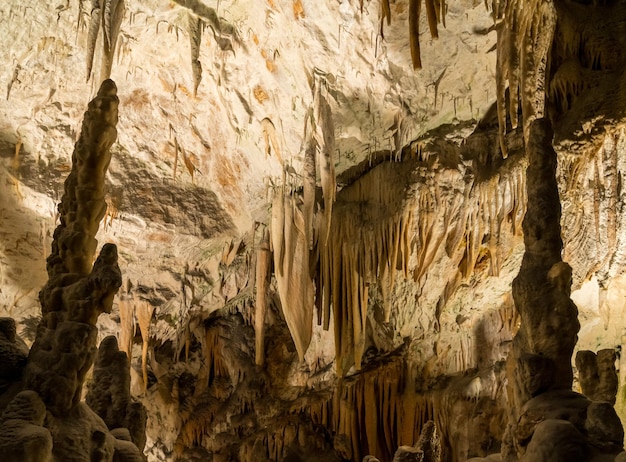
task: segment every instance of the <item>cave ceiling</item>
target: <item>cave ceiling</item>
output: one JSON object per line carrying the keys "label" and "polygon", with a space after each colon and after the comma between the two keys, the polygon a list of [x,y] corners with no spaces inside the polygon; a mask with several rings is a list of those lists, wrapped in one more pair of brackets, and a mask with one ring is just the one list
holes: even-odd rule
{"label": "cave ceiling", "polygon": [[[145,287],[156,304],[171,301],[184,268],[208,264],[211,257],[261,223],[267,224],[272,192],[284,177],[291,188],[301,187],[307,119],[313,103],[313,87],[316,76],[332,109],[335,135],[335,166],[340,188],[368,164],[395,153],[427,131],[443,124],[457,124],[469,130],[468,122],[478,119],[494,100],[495,33],[490,12],[481,4],[465,1],[450,3],[437,41],[422,33],[421,46],[422,71],[414,71],[408,39],[408,1],[391,2],[391,22],[385,21],[382,38],[378,2],[364,2],[362,9],[356,2],[224,2],[125,1],[110,74],[117,83],[121,102],[119,132],[109,173],[108,211],[100,240],[118,243],[126,278]],[[93,9],[90,1],[45,2],[20,0],[0,5],[2,21],[2,87],[0,145],[3,169],[3,284],[13,287],[2,292],[2,305],[18,317],[32,306],[41,282],[55,217],[55,203],[60,197],[84,105],[96,91],[104,68],[106,35],[99,29],[93,50],[89,44]],[[420,30],[429,30],[424,13]]]}

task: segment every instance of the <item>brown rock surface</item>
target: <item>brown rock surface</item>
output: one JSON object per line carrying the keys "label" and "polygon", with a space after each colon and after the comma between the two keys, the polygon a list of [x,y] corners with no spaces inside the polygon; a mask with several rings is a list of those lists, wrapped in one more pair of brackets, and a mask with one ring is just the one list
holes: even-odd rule
{"label": "brown rock surface", "polygon": [[46,411],[45,404],[34,391],[23,391],[18,394],[0,416],[0,444],[3,460],[12,461],[37,462],[47,462],[52,461],[52,454],[53,438],[48,429],[43,427]]}
{"label": "brown rock surface", "polygon": [[92,383],[86,396],[86,404],[100,416],[111,431],[123,429],[129,432],[129,440],[142,451],[145,445],[146,437],[145,433],[146,419],[145,409],[142,404],[131,397],[130,390],[130,364],[126,353],[118,349],[117,338],[108,335],[101,343],[95,360]]}
{"label": "brown rock surface", "polygon": [[615,368],[616,354],[614,349],[605,349],[600,351],[596,354],[587,350],[581,350],[577,352],[575,362],[579,375],[579,379],[583,394],[593,401],[606,401],[613,405],[615,404],[618,387],[618,376]]}

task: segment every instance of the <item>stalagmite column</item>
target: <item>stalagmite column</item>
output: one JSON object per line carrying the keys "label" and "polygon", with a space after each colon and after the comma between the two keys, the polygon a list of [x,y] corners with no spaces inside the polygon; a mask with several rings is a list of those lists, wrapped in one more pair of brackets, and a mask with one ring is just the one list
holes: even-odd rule
{"label": "stalagmite column", "polygon": [[85,373],[91,367],[96,351],[96,321],[101,312],[110,312],[113,298],[121,284],[121,275],[117,262],[117,248],[111,244],[105,244],[92,269],[92,264],[97,244],[95,236],[106,210],[104,180],[111,156],[109,149],[118,135],[116,130],[118,101],[116,85],[110,80],[105,80],[85,114],[80,139],[76,144],[72,159],[72,170],[65,183],[65,191],[59,206],[60,224],[55,230],[52,252],[47,261],[49,280],[40,293],[43,318],[30,354],[26,371],[26,385],[40,394],[52,414],[65,415],[79,401]]}
{"label": "stalagmite column", "polygon": [[95,361],[93,373],[93,382],[86,397],[86,402],[104,421],[110,430],[116,430],[116,434],[126,434],[137,447],[143,450],[146,440],[145,430],[147,417],[145,408],[140,402],[133,399],[130,393],[130,368],[129,359],[126,353],[119,349],[116,336],[107,336],[100,344]]}
{"label": "stalagmite column", "polygon": [[520,329],[514,340],[514,356],[518,363],[515,381],[517,408],[539,392],[557,389],[571,389],[573,377],[571,359],[580,326],[577,317],[577,308],[569,297],[571,285],[571,267],[561,259],[562,242],[560,223],[561,209],[556,178],[556,154],[552,146],[552,128],[547,120],[542,119],[532,123],[527,148],[530,163],[527,172],[527,210],[523,223],[525,252],[519,274],[513,282],[513,297],[521,319]]}
{"label": "stalagmite column", "polygon": [[[560,226],[561,210],[556,179],[556,154],[551,144],[553,135],[550,123],[545,119],[537,119],[530,126],[527,150],[529,161],[527,172],[527,210],[523,223],[525,251],[519,273],[512,285],[513,298],[521,319],[520,328],[513,342],[513,350],[508,362],[509,380],[512,391],[512,406],[509,424],[503,444],[503,460],[536,462],[574,459],[591,461],[597,452],[613,454],[620,450],[623,432],[614,411],[609,404],[599,406],[581,395],[571,391],[573,376],[571,360],[579,328],[577,308],[570,298],[572,268],[561,260],[562,243]],[[596,431],[598,415],[603,415],[607,430]]]}
{"label": "stalagmite column", "polygon": [[585,350],[578,351],[575,362],[579,375],[579,380],[583,394],[593,401],[597,401],[608,402],[614,405],[616,401],[616,396],[618,389],[618,376],[615,367],[615,362],[617,357],[614,349],[604,349],[595,353],[591,351]]}
{"label": "stalagmite column", "polygon": [[110,148],[117,137],[118,105],[117,89],[113,81],[107,80],[102,83],[96,97],[90,102],[83,121],[81,134],[72,157],[72,169],[65,183],[63,197],[59,205],[60,223],[55,231],[51,254],[47,260],[48,282],[41,291],[42,319],[24,371],[24,388],[35,392],[46,407],[47,415],[44,425],[49,429],[53,440],[52,460],[112,460],[116,445],[104,422],[85,404],[80,402],[85,375],[92,365],[96,352],[97,329],[95,323],[100,314],[111,310],[113,297],[121,285],[121,274],[117,262],[117,250],[114,244],[105,244],[95,262],[93,261],[97,245],[95,236],[106,209],[104,186],[105,175],[111,158]]}
{"label": "stalagmite column", "polygon": [[[553,133],[549,122],[544,119],[539,119],[531,125],[527,149],[529,160],[527,172],[527,210],[523,223],[525,251],[519,273],[512,285],[514,302],[521,319],[521,326],[514,340],[512,356],[509,361],[509,378],[513,391],[513,406],[510,426],[515,426],[522,406],[533,397],[550,390],[570,390],[573,378],[571,359],[580,326],[577,317],[577,308],[569,297],[571,282],[571,268],[561,260],[562,241],[560,226],[561,208],[556,179],[556,154],[551,144]],[[514,452],[512,446],[509,451]]]}

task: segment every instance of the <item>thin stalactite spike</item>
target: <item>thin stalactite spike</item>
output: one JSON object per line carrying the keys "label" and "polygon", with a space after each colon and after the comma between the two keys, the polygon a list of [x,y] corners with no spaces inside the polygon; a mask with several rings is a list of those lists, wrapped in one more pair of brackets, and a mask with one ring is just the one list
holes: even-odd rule
{"label": "thin stalactite spike", "polygon": [[434,3],[434,0],[425,0],[425,5],[427,16],[428,23],[431,35],[432,38],[436,39],[438,38],[437,19],[437,15]]}
{"label": "thin stalactite spike", "polygon": [[95,50],[99,32],[102,13],[101,12],[100,0],[93,0],[93,4],[91,12],[91,21],[89,27],[87,43],[87,51],[86,60],[87,72],[86,81],[88,82],[91,76],[93,65]]}
{"label": "thin stalactite spike", "polygon": [[422,69],[419,36],[419,20],[422,0],[409,0],[409,41],[412,61],[414,69]]}

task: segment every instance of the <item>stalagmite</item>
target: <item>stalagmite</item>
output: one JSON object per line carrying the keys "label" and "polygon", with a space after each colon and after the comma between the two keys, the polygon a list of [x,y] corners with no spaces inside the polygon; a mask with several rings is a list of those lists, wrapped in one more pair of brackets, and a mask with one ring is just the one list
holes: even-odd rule
{"label": "stalagmite", "polygon": [[615,405],[618,386],[618,376],[615,368],[616,354],[615,349],[604,349],[595,353],[585,350],[578,351],[575,360],[576,367],[579,373],[579,380],[583,394],[593,401],[598,401],[607,402]]}
{"label": "stalagmite", "polygon": [[145,430],[146,426],[146,411],[143,405],[131,397],[130,390],[130,362],[125,352],[118,349],[117,339],[113,336],[108,336],[100,344],[94,365],[93,382],[86,396],[86,402],[104,421],[110,430],[123,429],[128,431],[133,442],[136,446],[135,451],[140,454],[137,448],[143,450],[146,440]]}
{"label": "stalagmite", "polygon": [[[43,411],[35,414],[46,416],[45,420],[35,417],[28,424],[47,427],[53,441],[51,457],[55,460],[90,460],[94,454],[99,454],[102,460],[111,461],[120,445],[109,432],[105,424],[86,404],[81,402],[83,383],[96,355],[97,319],[102,312],[110,313],[114,296],[121,285],[121,274],[117,262],[117,250],[114,244],[105,244],[94,262],[97,243],[95,236],[106,209],[104,181],[111,157],[110,148],[117,136],[118,105],[117,88],[111,80],[106,80],[102,84],[95,98],[90,102],[82,124],[81,136],[76,144],[72,158],[72,169],[64,185],[64,194],[59,205],[60,223],[54,233],[51,253],[47,260],[48,282],[41,291],[42,319],[24,371],[24,387],[33,406]],[[13,456],[6,453],[7,445],[0,445],[3,454],[13,460]],[[4,441],[2,435],[7,429],[3,424],[0,428],[0,441]],[[42,429],[41,450],[47,446]],[[45,454],[34,460],[47,460]]]}
{"label": "stalagmite", "polygon": [[[509,381],[512,385],[513,399],[507,434],[503,446],[503,460],[512,461],[519,460],[536,462],[561,459],[571,452],[571,443],[576,443],[576,453],[588,461],[593,447],[604,447],[607,452],[615,454],[621,447],[621,439],[587,444],[581,441],[579,436],[592,421],[579,420],[572,414],[563,414],[563,409],[589,408],[589,419],[594,419],[589,400],[571,391],[573,376],[571,358],[580,326],[577,317],[577,308],[569,297],[572,280],[571,268],[561,260],[562,243],[560,222],[561,208],[556,178],[556,154],[552,146],[553,129],[546,119],[537,119],[530,126],[527,148],[529,159],[527,174],[527,210],[523,223],[525,251],[520,270],[512,285],[514,302],[521,319],[520,328],[513,342],[513,348],[508,360]],[[610,422],[620,422],[610,405],[606,415]],[[562,442],[546,452],[547,446],[557,439]],[[569,421],[557,420],[569,415]],[[605,436],[595,435],[601,441]]]}
{"label": "stalagmite", "polygon": [[[527,183],[528,205],[523,225],[526,250],[519,274],[513,283],[513,295],[516,307],[522,319],[522,325],[514,342],[515,359],[520,360],[523,354],[540,355],[553,363],[555,380],[547,389],[570,389],[572,380],[570,360],[579,327],[576,307],[570,299],[568,293],[561,292],[551,283],[546,284],[549,271],[557,265],[565,265],[561,259],[562,242],[560,232],[560,221],[561,209],[555,175],[556,165],[556,155],[551,145],[552,132],[548,122],[543,119],[533,124],[533,133],[528,145],[529,165],[527,172]],[[516,393],[518,408],[532,396],[521,388]],[[556,305],[555,311],[543,311],[538,309],[536,300],[543,300],[547,306]],[[551,334],[554,329],[559,329],[559,339],[554,338]],[[572,281],[563,280],[564,285]],[[519,380],[528,379],[520,376]],[[516,382],[521,387],[523,382]]]}

